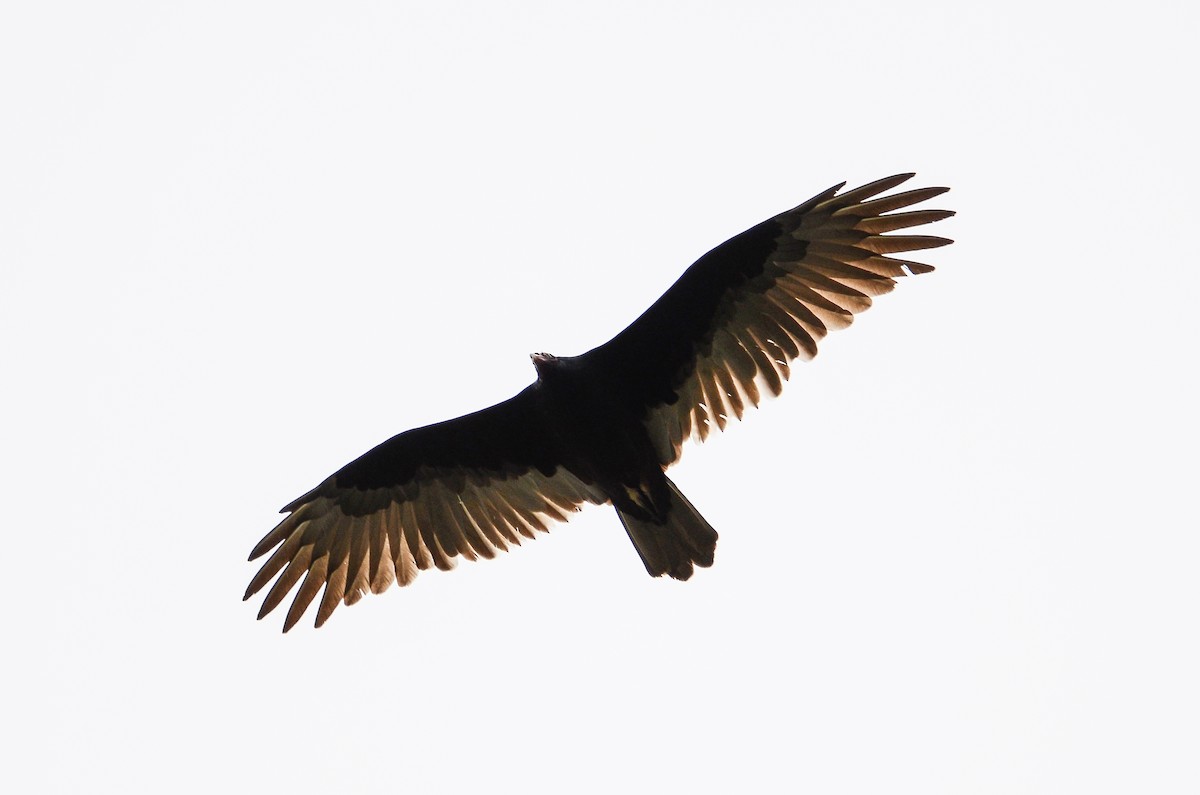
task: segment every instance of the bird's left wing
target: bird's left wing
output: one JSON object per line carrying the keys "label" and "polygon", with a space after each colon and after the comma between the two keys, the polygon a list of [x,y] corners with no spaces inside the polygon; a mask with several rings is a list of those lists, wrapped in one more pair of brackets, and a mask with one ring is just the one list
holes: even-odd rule
{"label": "bird's left wing", "polygon": [[828,330],[844,328],[879,295],[892,291],[897,277],[931,271],[932,266],[889,255],[946,245],[952,241],[935,236],[885,233],[920,226],[954,215],[949,210],[905,209],[946,192],[945,188],[924,188],[878,197],[914,176],[902,173],[838,194],[844,183],[721,244],[694,263],[660,299],[616,337],[579,358],[588,365],[606,373],[613,386],[611,400],[627,402],[626,409],[641,413],[664,467],[678,458],[683,440],[694,434],[703,440],[714,426],[723,431],[730,417],[741,418],[746,406],[759,404],[761,386],[778,396],[794,359],[811,359]]}
{"label": "bird's left wing", "polygon": [[545,427],[535,384],[504,403],[453,420],[405,432],[374,448],[283,509],[290,514],[258,543],[250,555],[251,561],[275,549],[251,582],[244,597],[248,599],[278,575],[257,616],[261,618],[280,604],[297,583],[301,583],[284,623],[285,632],[297,622],[323,587],[315,625],[321,626],[340,603],[353,604],[367,592],[379,593],[396,583],[407,586],[421,569],[451,569],[457,556],[494,558],[495,552],[548,529],[546,520],[563,520],[584,502],[603,503],[606,497],[564,467],[555,440]]}

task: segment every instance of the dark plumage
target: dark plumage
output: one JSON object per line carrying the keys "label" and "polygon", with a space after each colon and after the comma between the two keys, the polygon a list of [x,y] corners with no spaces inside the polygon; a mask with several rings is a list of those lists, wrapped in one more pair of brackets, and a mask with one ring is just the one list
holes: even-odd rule
{"label": "dark plumage", "polygon": [[925,188],[873,199],[914,176],[904,173],[839,194],[842,184],[729,240],[701,257],[645,313],[610,341],[576,358],[533,354],[538,380],[508,401],[459,418],[399,434],[358,458],[282,510],[289,515],[254,547],[250,560],[275,550],[249,584],[246,599],[277,577],[258,614],[262,619],[300,582],[283,628],[290,629],[324,587],[315,622],[320,627],[341,601],[351,605],[367,592],[410,583],[422,568],[452,569],[457,556],[490,558],[588,503],[612,503],[650,575],[685,579],[713,562],[717,534],[665,475],[689,435],[703,438],[760,401],[762,388],[779,395],[793,359],[811,359],[828,330],[843,328],[878,295],[891,291],[896,277],[931,271],[930,266],[888,255],[950,244],[942,237],[883,234],[939,221],[954,214],[943,210],[899,211],[945,192],[946,188]]}

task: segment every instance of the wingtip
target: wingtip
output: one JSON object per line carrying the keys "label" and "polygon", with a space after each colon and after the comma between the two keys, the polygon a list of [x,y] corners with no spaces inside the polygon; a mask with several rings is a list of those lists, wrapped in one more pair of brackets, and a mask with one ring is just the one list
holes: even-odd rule
{"label": "wingtip", "polygon": [[[859,186],[844,193],[838,193],[836,197],[837,206],[842,207],[863,202],[885,192],[897,187],[915,176],[915,172],[909,172],[894,175],[875,180]],[[839,191],[847,182],[838,187]]]}

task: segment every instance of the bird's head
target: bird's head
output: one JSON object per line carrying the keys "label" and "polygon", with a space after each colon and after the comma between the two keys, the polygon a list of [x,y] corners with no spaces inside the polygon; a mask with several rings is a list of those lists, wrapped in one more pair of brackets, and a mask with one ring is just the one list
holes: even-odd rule
{"label": "bird's head", "polygon": [[543,352],[531,353],[530,357],[540,378],[544,378],[550,370],[554,368],[555,364],[558,362],[558,358],[551,354]]}

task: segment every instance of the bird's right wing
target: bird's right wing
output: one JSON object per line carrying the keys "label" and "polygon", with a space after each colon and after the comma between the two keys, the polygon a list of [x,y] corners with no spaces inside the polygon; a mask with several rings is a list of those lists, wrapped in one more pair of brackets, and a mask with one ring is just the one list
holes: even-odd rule
{"label": "bird's right wing", "polygon": [[323,586],[315,625],[320,627],[340,603],[352,604],[368,591],[378,594],[395,583],[407,586],[423,568],[452,569],[456,556],[493,558],[496,552],[548,528],[546,520],[564,520],[583,503],[604,503],[604,495],[562,466],[557,445],[538,408],[537,386],[531,386],[510,400],[463,417],[399,434],[355,460],[282,510],[290,514],[254,547],[251,561],[275,549],[246,589],[246,600],[277,576],[257,616],[261,618],[275,608],[301,582],[284,624],[285,633],[299,620]]}

